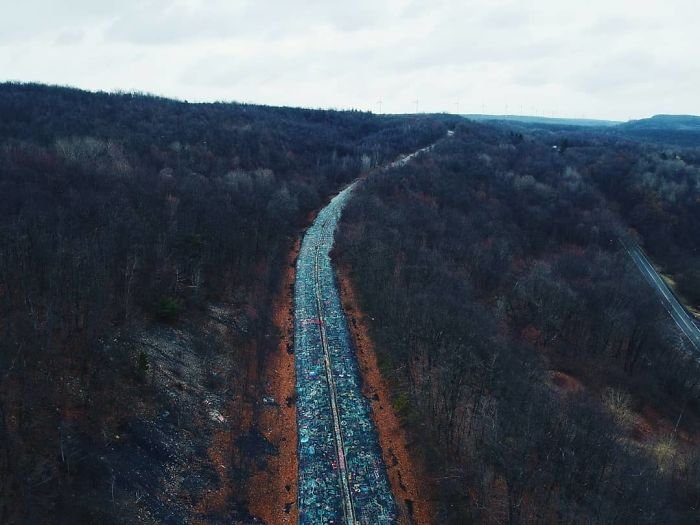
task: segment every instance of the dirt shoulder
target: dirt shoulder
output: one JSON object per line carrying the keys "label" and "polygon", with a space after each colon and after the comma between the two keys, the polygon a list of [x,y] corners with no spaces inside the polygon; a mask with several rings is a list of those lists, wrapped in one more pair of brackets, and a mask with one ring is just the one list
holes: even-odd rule
{"label": "dirt shoulder", "polygon": [[264,521],[267,525],[279,525],[296,524],[298,519],[297,498],[297,437],[295,395],[295,364],[293,350],[293,291],[296,271],[295,264],[301,242],[297,240],[288,255],[284,277],[273,306],[273,317],[275,326],[279,334],[279,343],[275,351],[268,356],[264,366],[262,382],[267,402],[258,417],[257,426],[262,434],[277,450],[277,454],[267,457],[266,468],[256,472],[249,482],[248,495],[250,512]]}
{"label": "dirt shoulder", "polygon": [[429,484],[423,468],[411,453],[407,436],[392,406],[389,387],[379,369],[375,349],[370,338],[365,316],[360,307],[346,268],[337,268],[342,302],[349,324],[350,331],[355,345],[359,367],[362,375],[363,393],[371,401],[373,418],[378,435],[392,490],[399,509],[399,524],[404,525],[428,525],[434,523],[434,509],[429,497]]}

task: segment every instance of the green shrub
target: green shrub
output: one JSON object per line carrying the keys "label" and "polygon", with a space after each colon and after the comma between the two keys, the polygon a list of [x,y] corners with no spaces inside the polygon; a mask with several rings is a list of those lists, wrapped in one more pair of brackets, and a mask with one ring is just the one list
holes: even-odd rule
{"label": "green shrub", "polygon": [[137,376],[140,381],[144,380],[147,372],[150,367],[148,356],[143,350],[138,353],[136,363],[136,370]]}
{"label": "green shrub", "polygon": [[176,320],[180,311],[180,306],[176,299],[169,297],[164,297],[159,301],[156,314],[159,320],[165,322],[171,322]]}
{"label": "green shrub", "polygon": [[395,410],[399,415],[404,416],[409,411],[411,406],[409,397],[407,393],[400,393],[392,399],[392,403]]}

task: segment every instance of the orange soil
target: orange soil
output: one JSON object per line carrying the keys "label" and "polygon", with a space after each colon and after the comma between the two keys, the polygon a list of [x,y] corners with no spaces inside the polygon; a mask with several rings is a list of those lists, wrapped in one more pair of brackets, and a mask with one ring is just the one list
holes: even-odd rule
{"label": "orange soil", "polygon": [[214,436],[212,444],[208,450],[209,459],[217,473],[221,482],[220,487],[214,491],[207,493],[195,508],[195,512],[197,517],[193,520],[196,525],[204,525],[208,521],[204,518],[200,518],[211,512],[221,513],[225,512],[229,500],[233,494],[233,490],[226,467],[228,463],[227,458],[230,453],[231,447],[231,436],[230,432],[224,431],[217,431]]}
{"label": "orange soil", "polygon": [[[236,437],[249,432],[254,422],[252,403],[245,401],[244,396],[239,395],[234,397],[228,404],[224,412],[227,419],[237,424],[227,429],[218,430],[214,432],[212,441],[207,451],[208,458],[210,463],[218,475],[219,483],[217,488],[208,492],[196,506],[193,521],[194,525],[204,525],[209,522],[207,515],[211,513],[225,514],[231,499],[236,496],[237,485],[232,479],[230,473],[231,457],[241,457],[236,450],[235,443]],[[248,365],[248,376],[254,383],[256,375],[255,360],[251,359]],[[255,350],[253,346],[245,351],[250,355],[255,355]]]}
{"label": "orange soil", "polygon": [[[675,428],[675,422],[663,415],[651,405],[646,404],[636,411],[637,420],[631,433],[631,438],[638,443],[644,443],[656,439],[673,435]],[[560,371],[550,370],[548,374],[549,380],[553,387],[562,394],[568,394],[577,393],[587,388],[581,381],[571,375]],[[675,433],[679,443],[685,446],[695,446],[700,440],[700,436],[689,432],[681,427]],[[602,390],[602,385],[597,387]]]}
{"label": "orange soil", "polygon": [[288,256],[286,271],[279,291],[273,305],[273,319],[280,336],[278,348],[266,358],[263,375],[264,395],[273,397],[279,406],[264,406],[257,421],[260,432],[279,450],[278,455],[268,457],[266,470],[255,473],[250,480],[248,493],[250,513],[264,520],[267,525],[296,524],[298,512],[296,504],[297,494],[297,449],[296,408],[293,402],[288,406],[287,399],[293,400],[295,393],[295,366],[294,355],[287,350],[293,345],[293,286],[295,278],[295,262],[301,242],[297,240]]}
{"label": "orange soil", "polygon": [[570,375],[560,371],[551,371],[548,373],[550,382],[562,393],[576,393],[583,390],[584,386],[579,380]]}
{"label": "orange soil", "polygon": [[639,412],[639,421],[635,429],[635,438],[639,441],[643,441],[652,438],[671,436],[675,434],[679,444],[683,446],[694,447],[700,442],[700,436],[696,433],[692,433],[681,427],[675,430],[675,422],[667,417],[662,415],[653,407],[649,405],[644,405]]}
{"label": "orange soil", "polygon": [[[338,268],[338,275],[343,306],[349,321],[349,327],[354,341],[363,382],[363,394],[372,401],[372,409],[373,417],[393,493],[400,511],[399,524],[404,525],[427,525],[433,523],[434,510],[428,498],[430,484],[423,468],[417,462],[410,453],[406,434],[390,402],[390,390],[378,367],[376,353],[370,338],[365,316],[360,308],[346,269]],[[412,514],[408,509],[406,502],[412,501]]]}

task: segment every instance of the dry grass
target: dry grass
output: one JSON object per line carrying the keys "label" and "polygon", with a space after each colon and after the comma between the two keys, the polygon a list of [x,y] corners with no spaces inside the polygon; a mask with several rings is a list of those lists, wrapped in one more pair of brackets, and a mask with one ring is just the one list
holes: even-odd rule
{"label": "dry grass", "polygon": [[676,296],[681,304],[691,312],[696,318],[700,319],[700,305],[696,305],[692,304],[684,297],[679,293],[677,288],[677,284],[673,276],[665,273],[659,272],[659,274],[667,285],[673,292]]}
{"label": "dry grass", "polygon": [[684,454],[680,449],[677,439],[672,436],[666,436],[660,438],[651,444],[649,448],[650,454],[656,461],[659,471],[666,473],[673,472],[683,465],[679,464],[684,462]]}
{"label": "dry grass", "polygon": [[610,388],[606,388],[603,394],[603,404],[614,419],[622,428],[629,431],[638,426],[640,422],[640,415],[633,410],[631,396],[626,392],[616,389]]}

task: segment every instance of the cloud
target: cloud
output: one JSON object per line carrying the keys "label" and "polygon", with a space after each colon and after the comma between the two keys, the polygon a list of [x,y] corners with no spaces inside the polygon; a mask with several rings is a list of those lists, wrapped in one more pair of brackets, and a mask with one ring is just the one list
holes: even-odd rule
{"label": "cloud", "polygon": [[700,9],[695,0],[667,0],[662,3],[641,3],[628,0],[588,0],[583,4],[546,0],[430,0],[357,0],[353,2],[324,0],[123,0],[117,3],[82,0],[26,0],[8,7],[0,21],[0,70],[8,78],[70,84],[93,89],[135,89],[193,100],[231,99],[288,105],[376,108],[377,99],[383,99],[385,111],[412,111],[417,97],[423,110],[453,110],[459,101],[463,111],[540,108],[540,112],[579,113],[583,107],[589,116],[624,118],[657,112],[659,101],[688,113],[700,113],[700,77],[693,59],[700,44],[700,33],[694,28]]}
{"label": "cloud", "polygon": [[48,36],[55,36],[63,31],[70,30],[81,31],[96,23],[103,22],[117,16],[120,9],[129,9],[139,4],[138,0],[121,0],[117,2],[107,2],[84,0],[23,0],[3,7],[3,12],[0,18],[0,45],[6,45],[10,43],[23,44],[44,39]]}
{"label": "cloud", "polygon": [[395,2],[386,3],[363,0],[345,3],[336,3],[319,0],[308,0],[292,2],[282,0],[258,1],[215,1],[187,4],[170,3],[157,0],[137,5],[116,18],[106,32],[106,39],[148,45],[178,44],[190,42],[253,37],[265,39],[275,39],[305,32],[316,27],[328,27],[343,33],[351,33],[380,25],[402,12]]}
{"label": "cloud", "polygon": [[54,44],[58,46],[65,46],[76,45],[82,43],[85,37],[85,33],[81,30],[65,30],[60,33],[55,39]]}

